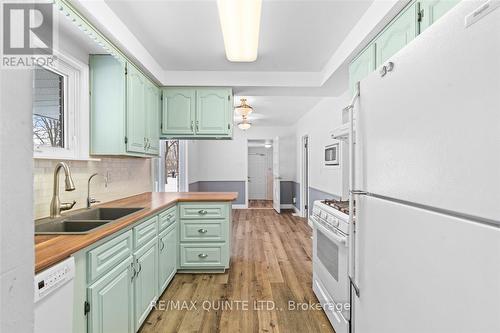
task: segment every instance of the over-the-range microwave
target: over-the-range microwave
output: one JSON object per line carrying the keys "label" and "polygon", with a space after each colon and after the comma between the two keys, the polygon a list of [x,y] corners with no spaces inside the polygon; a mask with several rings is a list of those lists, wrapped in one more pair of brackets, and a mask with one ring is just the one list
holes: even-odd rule
{"label": "over-the-range microwave", "polygon": [[340,145],[339,143],[336,143],[325,146],[324,151],[324,162],[325,166],[332,166],[339,165],[340,153]]}

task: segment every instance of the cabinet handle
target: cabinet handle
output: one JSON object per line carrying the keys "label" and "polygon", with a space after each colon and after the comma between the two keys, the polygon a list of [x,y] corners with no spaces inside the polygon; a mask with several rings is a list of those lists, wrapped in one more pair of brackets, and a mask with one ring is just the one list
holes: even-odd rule
{"label": "cabinet handle", "polygon": [[199,233],[204,233],[202,234],[207,233],[208,230],[206,229],[202,229],[204,228],[198,230]]}
{"label": "cabinet handle", "polygon": [[200,210],[197,212],[201,215],[206,215],[208,212],[207,211],[202,209],[203,210]]}
{"label": "cabinet handle", "polygon": [[138,269],[137,275],[139,275],[140,271],[141,273],[142,267],[141,263],[137,262],[139,266],[139,271]]}
{"label": "cabinet handle", "polygon": [[208,257],[208,254],[204,253],[201,253],[197,256],[200,256],[198,257],[204,259]]}
{"label": "cabinet handle", "polygon": [[199,130],[199,122],[197,119],[196,124],[196,132],[200,131]]}
{"label": "cabinet handle", "polygon": [[136,275],[136,271],[134,266],[134,262],[131,262],[130,267],[130,268],[132,271],[131,283],[133,281]]}
{"label": "cabinet handle", "polygon": [[191,125],[190,128],[191,126],[191,131],[193,131],[194,127],[194,123],[195,122],[191,121]]}
{"label": "cabinet handle", "polygon": [[170,215],[167,215],[166,219],[169,220],[172,218],[172,214],[168,214]]}
{"label": "cabinet handle", "polygon": [[163,250],[165,246],[165,245],[162,239],[160,239],[160,251],[164,251]]}

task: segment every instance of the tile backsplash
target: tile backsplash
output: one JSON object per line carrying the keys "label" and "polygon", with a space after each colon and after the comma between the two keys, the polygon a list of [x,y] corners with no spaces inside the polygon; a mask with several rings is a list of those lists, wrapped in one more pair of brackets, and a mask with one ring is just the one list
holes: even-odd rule
{"label": "tile backsplash", "polygon": [[[76,189],[67,193],[64,189],[64,170],[59,171],[60,202],[70,202],[76,199],[77,203],[73,209],[86,207],[87,189],[87,180],[94,172],[99,174],[92,179],[90,188],[91,196],[102,203],[152,190],[151,173],[151,159],[135,158],[103,158],[99,161],[64,161],[69,165]],[[53,172],[58,160],[51,160],[35,159],[34,164],[34,215],[36,219],[49,216],[49,210],[53,189]]]}

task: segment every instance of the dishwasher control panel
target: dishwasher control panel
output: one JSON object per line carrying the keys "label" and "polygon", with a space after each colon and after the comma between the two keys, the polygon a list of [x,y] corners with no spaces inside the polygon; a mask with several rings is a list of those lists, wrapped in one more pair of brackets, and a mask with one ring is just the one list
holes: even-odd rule
{"label": "dishwasher control panel", "polygon": [[35,303],[39,300],[48,295],[62,285],[69,281],[73,279],[75,275],[75,268],[74,259],[75,258],[71,257],[39,273],[35,276],[34,287],[34,299]]}

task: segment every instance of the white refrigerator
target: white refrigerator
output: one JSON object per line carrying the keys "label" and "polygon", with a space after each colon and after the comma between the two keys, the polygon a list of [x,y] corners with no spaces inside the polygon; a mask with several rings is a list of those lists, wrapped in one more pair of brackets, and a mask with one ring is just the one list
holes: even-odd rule
{"label": "white refrigerator", "polygon": [[466,17],[479,8],[482,2],[463,1],[389,60],[395,67],[383,77],[377,70],[360,83],[360,95],[354,106],[355,126],[354,164],[355,220],[351,234],[350,270],[352,299],[351,330],[356,333],[500,333],[500,7],[484,15],[499,2],[490,2],[491,7],[476,12],[477,22],[466,27]]}

